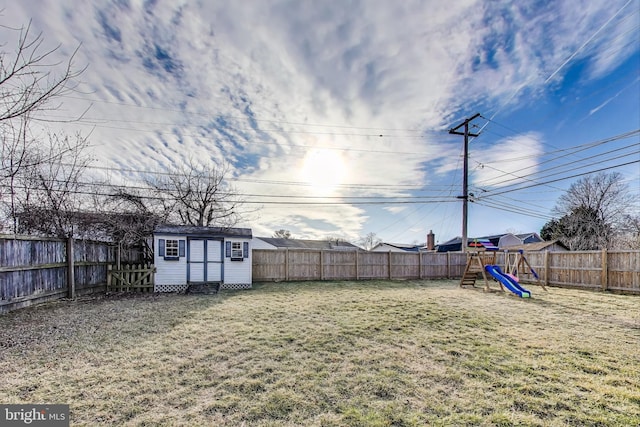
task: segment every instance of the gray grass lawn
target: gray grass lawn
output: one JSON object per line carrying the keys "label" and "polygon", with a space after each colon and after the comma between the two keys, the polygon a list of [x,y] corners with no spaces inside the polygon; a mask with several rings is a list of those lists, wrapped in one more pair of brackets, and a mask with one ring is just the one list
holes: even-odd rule
{"label": "gray grass lawn", "polygon": [[370,282],[326,282],[257,284],[251,291],[224,292],[214,296],[165,295],[119,296],[57,303],[0,316],[0,403],[67,403],[71,406],[72,425],[385,426],[457,425],[623,426],[640,424],[640,297],[553,288],[547,293],[532,285],[533,299],[525,300],[501,293],[485,293],[478,289],[460,289],[455,281],[374,281]]}

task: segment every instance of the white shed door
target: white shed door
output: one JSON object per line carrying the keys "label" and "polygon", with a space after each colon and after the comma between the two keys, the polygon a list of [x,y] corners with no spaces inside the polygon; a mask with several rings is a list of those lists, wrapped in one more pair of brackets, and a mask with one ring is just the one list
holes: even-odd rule
{"label": "white shed door", "polygon": [[189,269],[189,282],[195,283],[200,282],[222,282],[222,270],[223,260],[222,241],[215,240],[191,239],[188,241],[189,249],[188,267]]}
{"label": "white shed door", "polygon": [[207,266],[206,273],[207,277],[207,281],[212,282],[222,282],[222,272],[223,252],[222,248],[223,242],[218,240],[207,240],[207,255],[206,260]]}
{"label": "white shed door", "polygon": [[189,256],[188,260],[189,276],[189,282],[204,282],[205,261],[204,240],[188,240],[189,248]]}

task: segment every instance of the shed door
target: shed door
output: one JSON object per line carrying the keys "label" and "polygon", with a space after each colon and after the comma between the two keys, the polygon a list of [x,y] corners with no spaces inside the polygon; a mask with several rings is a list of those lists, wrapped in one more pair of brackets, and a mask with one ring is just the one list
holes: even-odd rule
{"label": "shed door", "polygon": [[218,240],[208,240],[206,254],[207,267],[206,271],[207,281],[212,282],[222,282],[223,249],[222,251],[223,242]]}
{"label": "shed door", "polygon": [[192,283],[213,282],[222,282],[222,241],[218,240],[189,239],[189,255],[188,259],[189,277],[188,281]]}
{"label": "shed door", "polygon": [[189,247],[188,254],[188,265],[189,271],[188,282],[204,282],[205,274],[205,252],[204,248],[205,240],[200,240],[190,239],[188,242]]}

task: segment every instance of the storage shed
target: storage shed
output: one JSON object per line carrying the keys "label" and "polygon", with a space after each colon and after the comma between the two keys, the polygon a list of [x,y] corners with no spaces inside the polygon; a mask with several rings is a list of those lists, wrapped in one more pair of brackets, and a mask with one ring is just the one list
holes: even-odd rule
{"label": "storage shed", "polygon": [[154,263],[156,267],[155,283],[154,288],[155,292],[178,292],[190,290],[247,289],[252,286],[252,269],[251,250],[252,230],[247,228],[231,228],[165,225],[156,227],[153,238],[154,246]]}

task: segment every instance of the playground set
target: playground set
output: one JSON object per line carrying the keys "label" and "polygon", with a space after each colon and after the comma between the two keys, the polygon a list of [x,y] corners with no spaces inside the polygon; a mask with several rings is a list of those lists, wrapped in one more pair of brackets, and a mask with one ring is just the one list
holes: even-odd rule
{"label": "playground set", "polygon": [[531,292],[522,286],[518,277],[518,273],[530,272],[536,280],[539,285],[546,291],[546,287],[542,284],[537,273],[531,266],[524,255],[523,249],[516,252],[504,251],[504,271],[496,262],[496,255],[499,249],[488,240],[476,240],[469,245],[469,249],[467,263],[460,284],[461,287],[468,286],[474,286],[479,274],[481,274],[485,282],[484,290],[488,292],[493,290],[489,284],[488,274],[499,283],[502,291],[506,289],[516,295],[522,298],[531,298]]}

